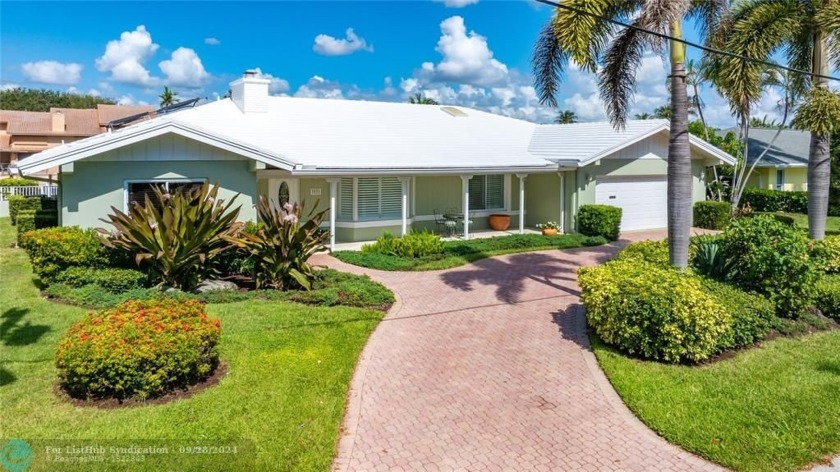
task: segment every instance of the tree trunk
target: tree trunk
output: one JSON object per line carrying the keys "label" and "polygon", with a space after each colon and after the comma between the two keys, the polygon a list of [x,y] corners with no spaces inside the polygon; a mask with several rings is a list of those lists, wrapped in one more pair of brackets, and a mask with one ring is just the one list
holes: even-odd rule
{"label": "tree trunk", "polygon": [[830,174],[830,135],[817,135],[812,133],[810,144],[810,151],[808,169],[808,211],[809,233],[810,238],[816,240],[824,239],[829,196]]}
{"label": "tree trunk", "polygon": [[[670,45],[671,53],[671,117],[667,177],[669,259],[672,266],[682,269],[688,266],[688,254],[692,217],[692,185],[691,162],[688,126],[688,104],[685,63],[685,45],[672,41]],[[676,38],[682,38],[680,21],[675,21],[671,27],[671,35]]]}
{"label": "tree trunk", "polygon": [[[828,207],[830,180],[830,135],[815,135],[813,132],[811,136],[808,169],[808,212],[809,236],[815,240],[822,240],[825,236],[825,229]],[[827,39],[823,33],[817,32],[814,36],[814,49],[813,72],[827,76],[829,72]],[[820,88],[828,89],[828,80],[823,78],[812,78],[814,86]]]}

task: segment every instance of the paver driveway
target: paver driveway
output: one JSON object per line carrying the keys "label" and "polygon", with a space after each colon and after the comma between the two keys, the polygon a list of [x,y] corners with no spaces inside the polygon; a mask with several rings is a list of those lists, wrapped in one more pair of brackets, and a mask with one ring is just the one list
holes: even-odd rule
{"label": "paver driveway", "polygon": [[[623,404],[598,367],[588,343],[576,279],[577,267],[598,264],[613,256],[622,243],[607,246],[569,251],[550,251],[495,257],[451,270],[431,272],[381,272],[350,266],[327,256],[319,256],[314,262],[368,275],[390,287],[397,294],[398,302],[371,336],[353,378],[347,412],[334,468],[341,471],[458,470],[476,471],[673,470],[719,470],[714,466],[669,444],[642,425]],[[661,233],[636,233],[632,239],[661,238]]]}

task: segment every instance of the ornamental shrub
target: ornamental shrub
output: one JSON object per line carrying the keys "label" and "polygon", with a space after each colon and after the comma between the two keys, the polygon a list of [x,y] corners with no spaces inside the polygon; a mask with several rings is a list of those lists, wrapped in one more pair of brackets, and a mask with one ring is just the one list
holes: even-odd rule
{"label": "ornamental shrub", "polygon": [[379,237],[375,243],[362,246],[362,252],[371,252],[408,258],[420,258],[444,254],[444,244],[442,240],[439,236],[424,229],[422,232],[414,231],[402,237],[397,237],[388,232]]}
{"label": "ornamental shrub", "polygon": [[632,258],[611,261],[601,266],[579,269],[579,283],[581,287],[581,298],[586,308],[588,324],[602,340],[625,351],[645,358],[674,362],[687,361],[696,362],[707,358],[719,351],[721,338],[730,333],[732,320],[731,315],[712,295],[708,294],[695,276]]}
{"label": "ornamental shrub", "polygon": [[171,391],[188,387],[207,378],[218,365],[217,345],[220,338],[220,323],[218,319],[208,319],[202,302],[194,300],[176,300],[162,298],[142,301],[128,301],[112,309],[88,314],[69,329],[58,345],[56,360],[61,386],[72,396],[78,398],[134,398],[145,399],[160,396]]}
{"label": "ornamental shrub", "polygon": [[610,241],[615,241],[619,237],[622,212],[621,208],[607,205],[596,205],[584,205],[580,207],[577,218],[578,231],[582,234],[588,236],[602,236]]}
{"label": "ornamental shrub", "polygon": [[811,306],[815,295],[814,287],[820,276],[810,258],[810,243],[805,233],[782,223],[767,214],[733,221],[721,238],[721,246],[725,257],[733,262],[733,282],[748,291],[756,291],[767,295],[776,307],[778,316],[797,317]]}
{"label": "ornamental shrub", "polygon": [[646,240],[629,245],[620,252],[617,257],[619,259],[636,259],[651,263],[663,267],[669,267],[669,249],[667,240],[655,241]]}
{"label": "ornamental shrub", "polygon": [[0,187],[9,187],[32,186],[36,186],[40,185],[38,181],[17,177],[8,177],[6,178],[0,178]]}
{"label": "ornamental shrub", "polygon": [[40,278],[43,283],[48,284],[61,272],[72,266],[93,267],[105,267],[123,264],[125,262],[103,245],[97,235],[96,231],[90,229],[84,230],[77,227],[55,227],[31,231],[21,234],[18,244],[27,251],[35,274]]}
{"label": "ornamental shrub", "polygon": [[744,190],[740,201],[741,205],[749,205],[754,211],[761,212],[786,212],[807,214],[807,192],[798,191],[793,192],[770,189],[749,188]]}
{"label": "ornamental shrub", "polygon": [[58,226],[58,216],[55,210],[28,210],[18,212],[17,217],[17,240],[19,242],[23,233],[37,229],[49,228]]}
{"label": "ornamental shrub", "polygon": [[693,209],[693,226],[713,230],[723,230],[728,225],[731,218],[731,206],[728,202],[714,201],[701,201],[695,203]]}
{"label": "ornamental shrub", "polygon": [[816,288],[816,306],[823,314],[840,322],[840,275],[828,275],[821,279]]}
{"label": "ornamental shrub", "polygon": [[732,320],[731,329],[719,339],[718,344],[721,349],[737,349],[761,341],[769,332],[773,326],[776,319],[774,305],[764,296],[757,294],[743,291],[734,286],[705,277],[700,277],[700,281],[705,291],[713,297],[729,314]]}
{"label": "ornamental shrub", "polygon": [[140,271],[134,269],[114,268],[99,268],[81,267],[77,266],[68,268],[57,275],[56,281],[67,285],[71,287],[79,288],[92,284],[102,288],[111,293],[120,293],[145,287],[148,282],[148,275]]}
{"label": "ornamental shrub", "polygon": [[27,197],[19,195],[11,195],[8,197],[9,213],[12,225],[17,225],[17,214],[24,211],[35,211],[42,208],[41,197],[38,196],[34,197]]}
{"label": "ornamental shrub", "polygon": [[811,253],[812,259],[818,269],[826,273],[840,273],[840,237],[836,236],[827,236],[822,240],[812,242],[813,246]]}

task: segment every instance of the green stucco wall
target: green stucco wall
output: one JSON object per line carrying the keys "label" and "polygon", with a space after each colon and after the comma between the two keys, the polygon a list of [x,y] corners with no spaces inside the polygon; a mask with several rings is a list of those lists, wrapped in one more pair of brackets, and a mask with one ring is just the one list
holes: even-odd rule
{"label": "green stucco wall", "polygon": [[[299,182],[300,200],[306,204],[307,211],[314,208],[317,211],[325,210],[329,209],[330,201],[330,184],[324,178],[301,178]],[[320,190],[320,195],[312,195],[313,189]],[[326,218],[329,218],[328,213]]]}
{"label": "green stucco wall", "polygon": [[434,211],[444,212],[449,208],[459,209],[463,207],[462,184],[461,176],[421,176],[415,178],[415,190],[416,200],[415,207],[417,215],[433,215]]}
{"label": "green stucco wall", "polygon": [[[754,170],[747,181],[747,188],[754,188],[775,189],[777,181],[777,169],[772,167],[762,167]],[[807,190],[807,167],[784,168],[784,178],[785,190],[794,191],[803,191]]]}
{"label": "green stucco wall", "polygon": [[237,204],[241,205],[239,219],[243,221],[256,219],[253,197],[257,194],[255,174],[249,170],[249,160],[224,160],[208,161],[192,160],[190,161],[79,161],[74,164],[74,173],[61,173],[61,223],[66,226],[77,225],[83,227],[102,227],[106,224],[98,220],[110,214],[112,206],[122,211],[125,206],[125,185],[127,180],[182,179],[204,179],[211,183],[219,182],[221,186],[220,197],[230,201],[238,192]]}
{"label": "green stucco wall", "polygon": [[544,174],[532,174],[528,176],[525,182],[525,193],[526,215],[525,222],[526,226],[533,227],[537,224],[549,221],[560,221],[561,215],[561,177],[556,173],[546,173]]}

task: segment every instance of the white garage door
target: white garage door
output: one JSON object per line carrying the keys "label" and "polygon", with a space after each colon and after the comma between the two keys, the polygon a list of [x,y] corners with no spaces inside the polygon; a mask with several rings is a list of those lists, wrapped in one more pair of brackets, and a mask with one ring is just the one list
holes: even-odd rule
{"label": "white garage door", "polygon": [[667,227],[667,181],[665,176],[644,176],[642,177],[598,177],[596,184],[596,203],[620,207],[623,211],[622,215],[621,230],[628,231],[659,228]]}

